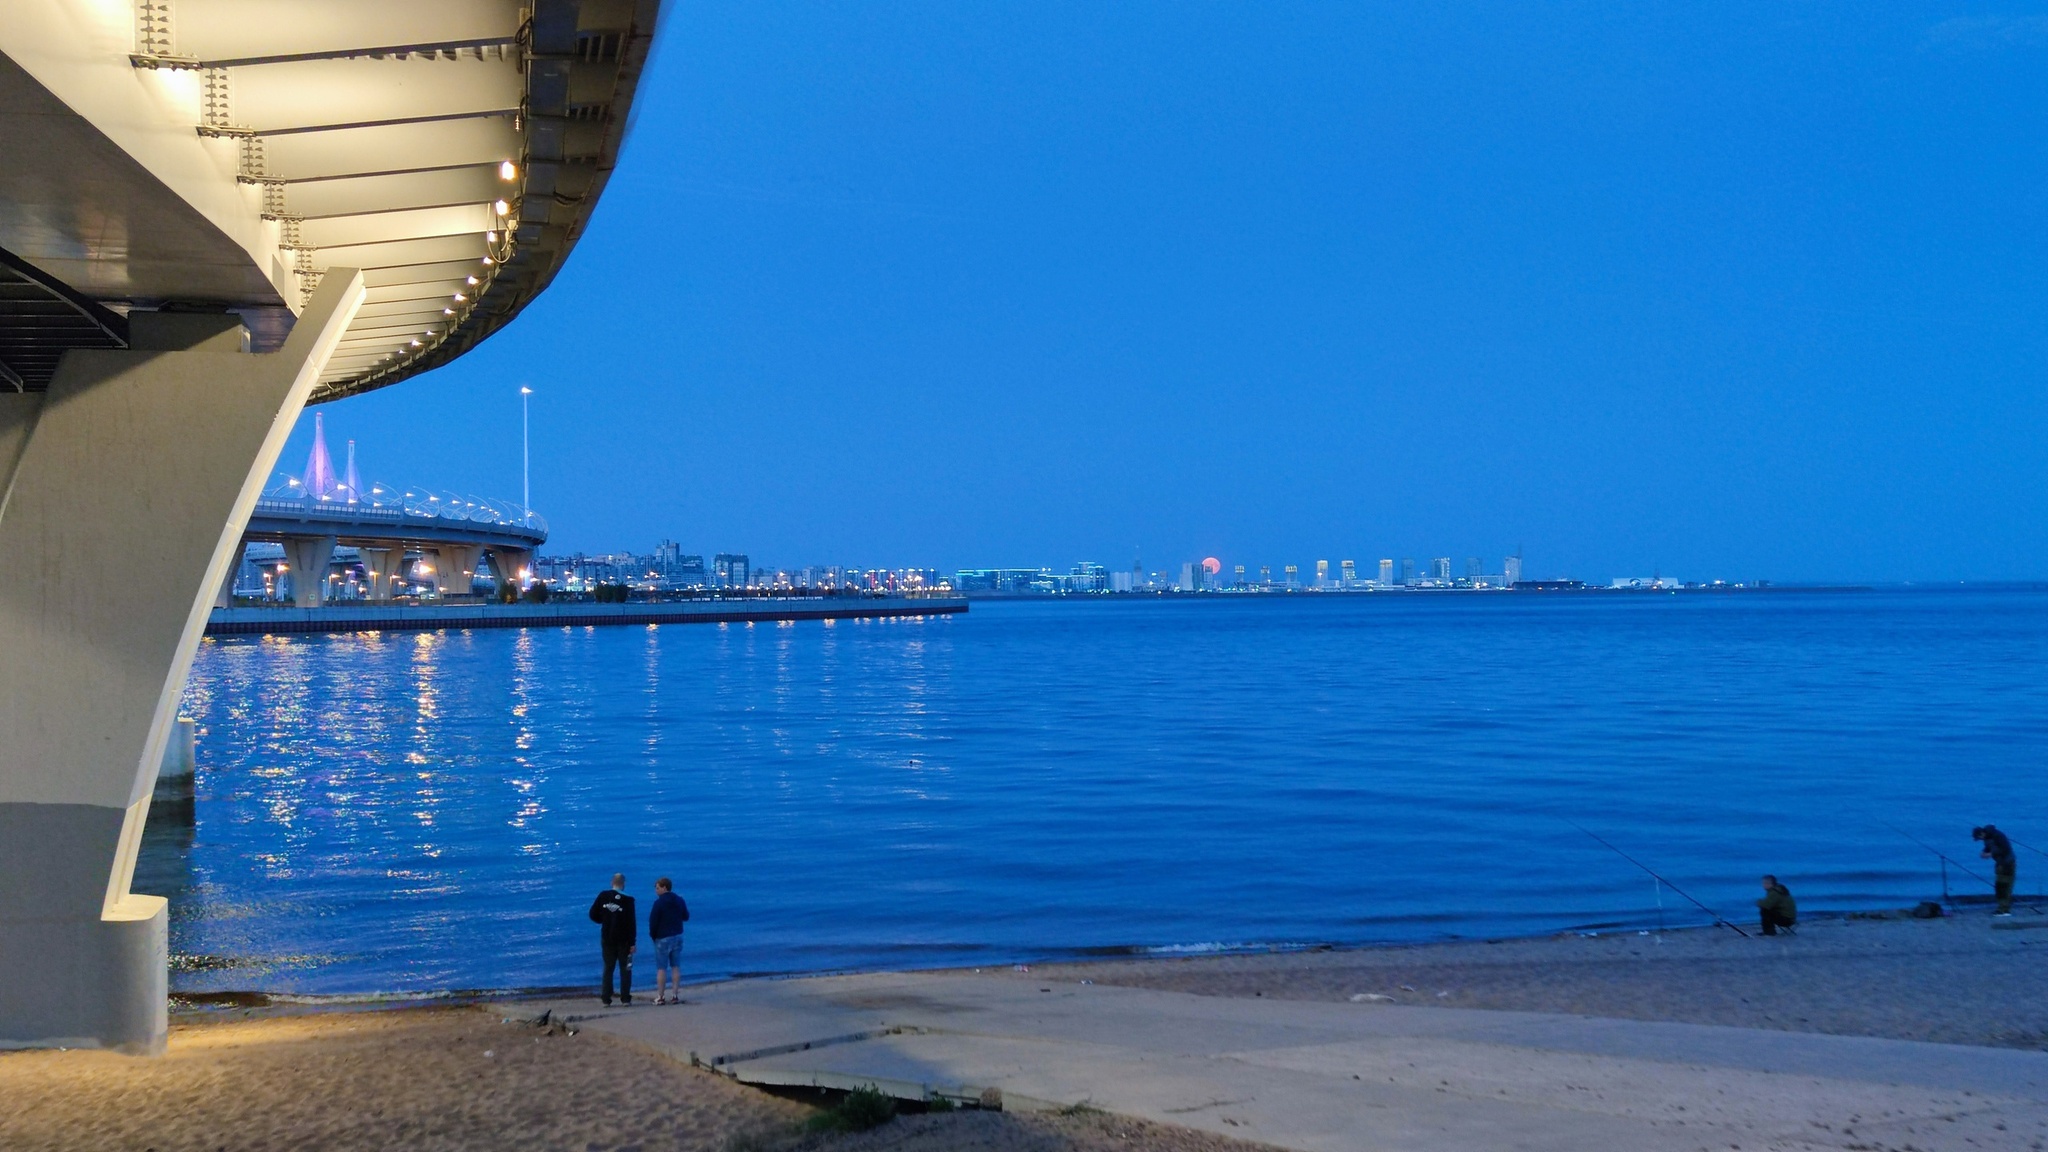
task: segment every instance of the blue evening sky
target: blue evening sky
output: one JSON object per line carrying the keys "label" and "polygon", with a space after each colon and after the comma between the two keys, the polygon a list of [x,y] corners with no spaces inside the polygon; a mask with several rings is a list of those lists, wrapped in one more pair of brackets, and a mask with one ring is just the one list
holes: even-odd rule
{"label": "blue evening sky", "polygon": [[[939,565],[1177,564],[1212,553],[1232,565],[1485,555],[1526,548],[1530,576],[1839,579],[2048,577],[2048,10],[2039,5],[1887,3],[1034,3],[673,4],[620,169],[566,271],[515,324],[448,369],[323,409],[335,449],[355,437],[367,478],[518,498],[520,384],[533,386],[533,502],[554,524],[553,551],[648,550],[662,537],[771,564]],[[283,464],[303,461],[310,415]]]}

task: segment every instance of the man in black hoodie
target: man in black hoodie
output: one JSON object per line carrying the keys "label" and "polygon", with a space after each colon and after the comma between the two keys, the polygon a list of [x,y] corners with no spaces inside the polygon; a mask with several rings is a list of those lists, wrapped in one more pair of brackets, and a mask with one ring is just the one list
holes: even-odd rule
{"label": "man in black hoodie", "polygon": [[599,893],[591,907],[588,918],[599,925],[603,964],[602,1001],[607,1007],[612,1003],[615,967],[619,976],[619,987],[622,1003],[631,1005],[632,958],[637,942],[635,899],[625,893],[626,877],[621,873],[614,875],[611,888]]}

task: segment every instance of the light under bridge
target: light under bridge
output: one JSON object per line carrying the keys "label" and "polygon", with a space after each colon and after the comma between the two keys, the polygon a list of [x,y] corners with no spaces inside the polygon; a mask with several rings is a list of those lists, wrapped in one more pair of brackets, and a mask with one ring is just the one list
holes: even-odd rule
{"label": "light under bridge", "polygon": [[[0,4],[0,975],[0,1044],[160,1049],[167,1033],[166,901],[131,889],[136,853],[191,661],[283,447],[304,406],[398,383],[454,359],[511,321],[561,270],[616,165],[662,3],[654,0],[7,0]],[[150,580],[121,580],[139,555],[150,558]]]}

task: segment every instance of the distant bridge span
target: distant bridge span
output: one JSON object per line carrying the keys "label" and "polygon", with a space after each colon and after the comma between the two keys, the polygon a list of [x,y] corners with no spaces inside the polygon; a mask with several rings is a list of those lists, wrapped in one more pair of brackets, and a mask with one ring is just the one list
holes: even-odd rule
{"label": "distant bridge span", "polygon": [[[358,474],[354,440],[348,442],[345,468],[338,475],[325,438],[324,421],[316,412],[313,439],[304,471],[258,498],[243,533],[243,547],[253,541],[277,542],[286,550],[295,606],[316,609],[325,601],[332,557],[337,544],[356,548],[368,574],[367,598],[375,602],[392,599],[394,578],[409,547],[429,557],[436,590],[443,595],[469,595],[478,561],[486,557],[501,588],[531,569],[534,551],[547,539],[547,521],[530,511],[496,501],[395,490],[379,485],[364,486]],[[228,608],[239,562],[229,568],[215,601],[216,608]]]}
{"label": "distant bridge span", "polygon": [[[244,543],[260,541],[282,543],[290,571],[296,575],[327,572],[335,548],[341,544],[358,549],[368,578],[367,598],[373,601],[391,600],[394,580],[409,546],[434,557],[433,576],[437,590],[444,595],[469,595],[479,560],[487,560],[501,587],[531,568],[535,551],[548,537],[546,522],[531,516],[514,521],[455,514],[421,514],[405,508],[360,503],[259,499],[243,534]],[[319,607],[325,599],[326,580],[294,578],[293,601],[299,607]],[[231,567],[215,600],[216,607],[228,607],[236,569]]]}

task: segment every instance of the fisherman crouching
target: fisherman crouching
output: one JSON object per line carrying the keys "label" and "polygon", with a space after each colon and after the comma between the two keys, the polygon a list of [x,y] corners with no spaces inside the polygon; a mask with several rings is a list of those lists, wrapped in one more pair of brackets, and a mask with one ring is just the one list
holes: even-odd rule
{"label": "fisherman crouching", "polygon": [[1759,911],[1761,935],[1774,937],[1782,927],[1789,933],[1795,926],[1797,918],[1796,902],[1788,889],[1773,875],[1764,875],[1761,880],[1765,895],[1756,901]]}

